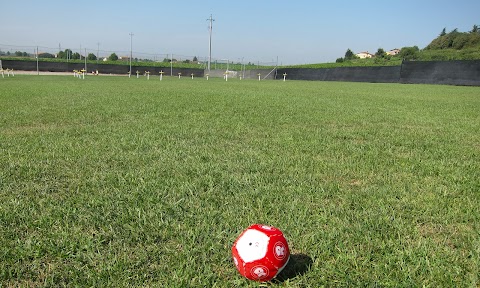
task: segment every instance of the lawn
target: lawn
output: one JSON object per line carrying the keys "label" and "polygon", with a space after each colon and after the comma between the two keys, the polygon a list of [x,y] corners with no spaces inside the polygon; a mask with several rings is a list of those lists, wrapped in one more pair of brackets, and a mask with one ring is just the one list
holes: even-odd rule
{"label": "lawn", "polygon": [[0,80],[0,287],[72,286],[89,287],[259,287],[258,283],[244,279],[237,272],[231,258],[231,246],[241,231],[255,222],[280,227],[288,240],[292,254],[291,263],[270,287],[368,286],[433,287],[478,287],[480,280],[480,87],[292,81],[270,81],[173,78],[130,79],[126,77],[88,76],[85,81],[69,76],[14,76]]}

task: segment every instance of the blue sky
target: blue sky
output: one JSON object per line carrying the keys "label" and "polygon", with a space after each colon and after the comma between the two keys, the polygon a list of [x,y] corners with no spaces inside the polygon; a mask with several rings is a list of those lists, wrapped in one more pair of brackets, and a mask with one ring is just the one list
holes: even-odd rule
{"label": "blue sky", "polygon": [[208,18],[212,13],[214,20],[212,43],[212,58],[223,59],[268,62],[279,60],[280,64],[295,64],[333,62],[339,57],[343,57],[348,47],[355,52],[365,51],[374,52],[380,47],[386,50],[416,45],[423,48],[445,28],[450,31],[456,28],[462,32],[471,30],[474,24],[480,25],[480,0],[466,0],[448,1],[444,0],[362,1],[289,1],[275,0],[173,1],[106,1],[96,0],[64,1],[0,0],[1,21],[0,26],[0,45],[58,47],[76,49],[80,47],[96,51],[98,42],[101,51],[130,51],[130,32],[133,32],[133,51],[157,54],[173,53],[178,55],[208,57]]}

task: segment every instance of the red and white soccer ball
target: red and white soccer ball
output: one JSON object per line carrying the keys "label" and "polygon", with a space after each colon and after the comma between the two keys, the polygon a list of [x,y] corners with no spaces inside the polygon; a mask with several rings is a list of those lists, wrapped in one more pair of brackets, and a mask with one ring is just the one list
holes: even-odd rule
{"label": "red and white soccer ball", "polygon": [[269,281],[278,275],[287,264],[290,257],[288,244],[282,232],[277,228],[265,225],[254,224],[242,232],[235,242],[232,248],[232,254],[235,265],[240,274],[251,280],[260,281]]}

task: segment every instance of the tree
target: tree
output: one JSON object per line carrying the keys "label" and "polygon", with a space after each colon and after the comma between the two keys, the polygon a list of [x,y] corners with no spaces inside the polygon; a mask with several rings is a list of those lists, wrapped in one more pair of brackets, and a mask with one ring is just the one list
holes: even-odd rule
{"label": "tree", "polygon": [[377,52],[375,54],[376,57],[380,58],[384,58],[386,55],[386,53],[383,48],[378,48]]}
{"label": "tree", "polygon": [[73,52],[71,49],[65,49],[65,59],[69,59],[72,58]]}
{"label": "tree", "polygon": [[48,53],[41,53],[37,56],[40,58],[54,58],[56,57],[52,54]]}
{"label": "tree", "polygon": [[398,54],[405,60],[415,60],[418,58],[418,54],[419,50],[418,46],[414,46],[412,47],[404,47],[402,48],[400,53]]}
{"label": "tree", "polygon": [[195,55],[193,58],[193,62],[198,62],[198,59]]}
{"label": "tree", "polygon": [[71,59],[80,59],[80,54],[77,52],[76,52],[71,55]]}
{"label": "tree", "polygon": [[342,57],[336,59],[336,63],[343,63],[344,62],[344,58],[340,58]]}
{"label": "tree", "polygon": [[73,56],[72,50],[68,49],[63,50],[65,51],[61,51],[57,54],[57,58],[64,59],[70,59],[70,58],[74,59]]}
{"label": "tree", "polygon": [[345,54],[345,60],[350,60],[355,58],[356,57],[354,53],[349,49],[348,48]]}
{"label": "tree", "polygon": [[480,33],[480,31],[478,25],[474,25],[472,31],[471,29],[470,33]]}
{"label": "tree", "polygon": [[91,53],[89,53],[87,57],[88,60],[97,60],[97,56],[95,54]]}
{"label": "tree", "polygon": [[114,53],[112,53],[108,58],[108,60],[112,61],[116,61],[118,60],[118,56]]}
{"label": "tree", "polygon": [[439,36],[444,36],[448,33],[446,33],[446,28],[443,28],[443,29]]}

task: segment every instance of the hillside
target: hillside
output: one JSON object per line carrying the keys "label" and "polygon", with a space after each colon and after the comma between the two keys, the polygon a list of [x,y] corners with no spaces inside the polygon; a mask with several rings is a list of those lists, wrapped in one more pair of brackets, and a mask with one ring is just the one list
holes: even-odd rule
{"label": "hillside", "polygon": [[325,63],[301,65],[290,66],[288,67],[311,68],[326,68],[341,67],[364,66],[392,66],[401,65],[403,60],[412,61],[439,61],[462,60],[480,60],[480,28],[476,24],[470,32],[459,32],[457,28],[448,33],[444,29],[437,38],[433,39],[429,45],[422,49],[417,46],[401,48],[401,52],[397,55],[392,56],[386,54],[383,48],[379,48],[374,58],[360,59],[354,55],[352,51],[348,48],[344,58],[338,58],[336,63]]}
{"label": "hillside", "polygon": [[448,33],[447,34],[444,28],[440,35],[431,42],[424,50],[440,50],[453,49],[458,50],[475,48],[480,49],[480,31],[477,25],[474,25],[473,29],[468,32],[458,32],[457,28]]}

